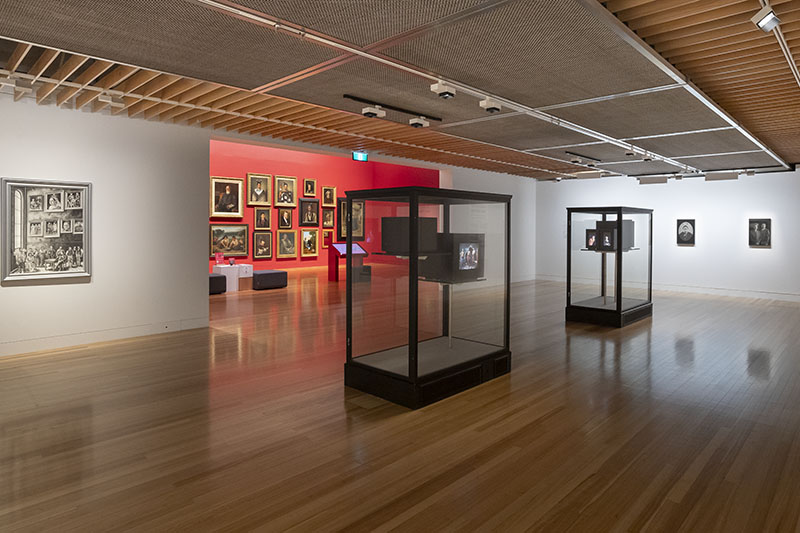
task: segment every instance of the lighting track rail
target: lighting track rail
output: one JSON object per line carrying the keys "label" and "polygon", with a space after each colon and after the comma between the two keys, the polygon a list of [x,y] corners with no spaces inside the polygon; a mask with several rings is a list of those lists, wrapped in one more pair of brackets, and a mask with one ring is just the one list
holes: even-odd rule
{"label": "lighting track rail", "polygon": [[371,106],[378,106],[381,108],[416,117],[422,116],[429,120],[441,122],[441,118],[429,115],[425,113],[414,111],[391,105],[356,96],[344,93],[343,98]]}

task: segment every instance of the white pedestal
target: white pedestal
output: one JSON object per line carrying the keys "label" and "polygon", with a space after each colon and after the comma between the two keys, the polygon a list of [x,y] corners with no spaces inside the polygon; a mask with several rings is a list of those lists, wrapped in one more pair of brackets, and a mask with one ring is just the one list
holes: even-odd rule
{"label": "white pedestal", "polygon": [[239,290],[240,265],[213,265],[213,272],[217,274],[221,274],[226,276],[226,288],[227,292],[234,292]]}
{"label": "white pedestal", "polygon": [[242,278],[253,278],[253,264],[239,264],[239,277]]}

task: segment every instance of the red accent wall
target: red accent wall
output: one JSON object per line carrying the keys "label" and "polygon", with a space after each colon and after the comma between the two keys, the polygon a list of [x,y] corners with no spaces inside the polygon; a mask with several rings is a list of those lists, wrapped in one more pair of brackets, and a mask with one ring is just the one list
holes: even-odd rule
{"label": "red accent wall", "polygon": [[[273,174],[273,189],[275,174],[298,177],[297,186],[298,198],[302,198],[303,179],[309,178],[317,180],[317,198],[321,199],[322,186],[337,186],[337,197],[344,197],[347,190],[409,186],[439,187],[439,171],[435,170],[377,162],[357,162],[345,157],[231,142],[212,140],[210,144],[210,175],[214,176],[246,179],[247,173]],[[256,270],[273,268],[280,269],[313,266],[326,266],[328,250],[322,247],[322,229],[319,225],[320,254],[317,258],[275,259],[278,209],[271,207],[271,216],[273,260],[252,260],[252,235],[254,228],[254,208],[247,206],[245,201],[244,219],[211,218],[210,222],[217,224],[238,224],[245,223],[250,226],[249,245],[250,257],[235,257],[237,263],[252,263]],[[293,230],[299,230],[297,208],[294,207]],[[209,272],[213,268],[214,261],[212,257],[209,261]],[[338,226],[339,215],[337,206],[336,221]],[[274,202],[274,191],[270,202]]]}

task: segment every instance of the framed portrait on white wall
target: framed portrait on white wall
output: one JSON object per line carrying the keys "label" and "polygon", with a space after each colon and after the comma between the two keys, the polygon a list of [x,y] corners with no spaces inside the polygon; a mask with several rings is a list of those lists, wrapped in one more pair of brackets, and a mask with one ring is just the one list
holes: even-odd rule
{"label": "framed portrait on white wall", "polygon": [[2,282],[67,278],[91,278],[91,183],[50,181],[8,178],[2,178],[0,182],[3,210],[2,228],[0,242],[2,249]]}

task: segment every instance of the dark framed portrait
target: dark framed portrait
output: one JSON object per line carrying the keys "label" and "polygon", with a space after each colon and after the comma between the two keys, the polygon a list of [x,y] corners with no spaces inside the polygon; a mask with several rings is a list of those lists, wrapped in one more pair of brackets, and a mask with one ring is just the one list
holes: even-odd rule
{"label": "dark framed portrait", "polygon": [[249,225],[245,224],[212,224],[210,226],[210,253],[209,255],[213,257],[216,253],[221,253],[229,257],[247,257],[249,254]]}
{"label": "dark framed portrait", "polygon": [[64,212],[64,191],[60,190],[45,193],[45,212]]}
{"label": "dark framed portrait", "polygon": [[695,246],[695,241],[696,223],[695,219],[677,219],[677,245],[682,246]]}
{"label": "dark framed portrait", "polygon": [[293,230],[277,230],[277,251],[276,258],[296,258],[298,253],[297,250],[297,231]]}
{"label": "dark framed portrait", "polygon": [[303,179],[303,196],[310,197],[316,197],[316,179]]}
{"label": "dark framed portrait", "polygon": [[601,251],[616,251],[615,235],[615,231],[611,230],[597,230],[597,249]]}
{"label": "dark framed portrait", "polygon": [[253,259],[272,259],[272,231],[253,231]]}
{"label": "dark framed portrait", "polygon": [[[363,200],[353,200],[353,218],[352,222],[353,232],[352,240],[356,241],[364,241],[365,211],[365,205]],[[339,223],[337,227],[337,241],[345,241],[347,237],[347,198],[341,198],[338,200],[339,216]]]}
{"label": "dark framed portrait", "polygon": [[318,229],[303,229],[300,231],[301,235],[301,246],[300,257],[315,257],[319,255]]}
{"label": "dark framed portrait", "polygon": [[296,189],[297,185],[297,178],[286,176],[275,176],[275,200],[274,205],[277,207],[297,207],[297,193]]}
{"label": "dark framed portrait", "polygon": [[298,226],[319,226],[319,199],[307,199],[303,198],[299,200],[299,217]]}
{"label": "dark framed portrait", "polygon": [[210,177],[210,184],[211,193],[210,200],[210,216],[224,218],[242,218],[244,215],[244,206],[242,190],[244,180],[236,178]]}
{"label": "dark framed portrait", "polygon": [[250,206],[271,206],[271,195],[272,176],[265,174],[247,173],[247,204]]}
{"label": "dark framed portrait", "polygon": [[585,242],[585,248],[589,250],[597,250],[597,244],[596,240],[597,236],[597,229],[586,229]]}
{"label": "dark framed portrait", "polygon": [[335,208],[322,208],[322,228],[335,228]]}
{"label": "dark framed portrait", "polygon": [[329,243],[333,242],[334,235],[333,234],[333,230],[327,229],[322,231],[322,237],[321,248],[329,248],[328,242]]}
{"label": "dark framed portrait", "polygon": [[766,218],[764,219],[749,219],[748,227],[749,245],[750,247],[759,248],[771,248],[771,219]]}
{"label": "dark framed portrait", "polygon": [[293,224],[292,220],[293,214],[293,210],[288,208],[280,208],[278,211],[278,229],[291,229]]}
{"label": "dark framed portrait", "polygon": [[322,207],[329,207],[336,208],[336,195],[337,187],[322,186]]}
{"label": "dark framed portrait", "polygon": [[267,207],[268,208],[254,208],[254,230],[267,230],[271,229],[271,209]]}

